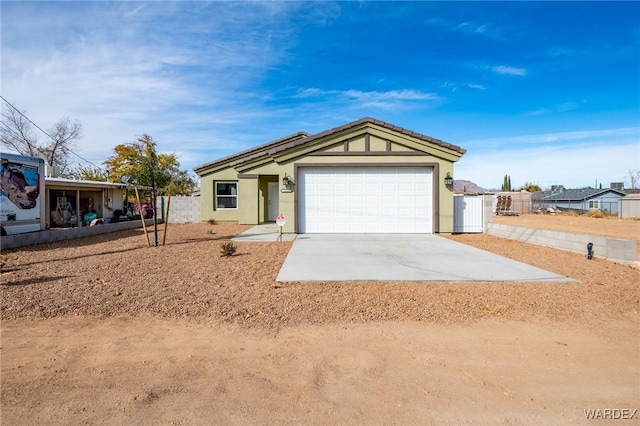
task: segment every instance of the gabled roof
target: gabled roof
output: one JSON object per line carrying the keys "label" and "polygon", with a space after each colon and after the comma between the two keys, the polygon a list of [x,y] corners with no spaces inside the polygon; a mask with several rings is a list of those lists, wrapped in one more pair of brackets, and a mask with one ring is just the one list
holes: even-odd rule
{"label": "gabled roof", "polygon": [[399,127],[389,123],[369,117],[366,117],[338,127],[324,131],[304,139],[293,141],[287,144],[281,145],[269,151],[269,154],[272,155],[290,148],[322,138],[364,124],[374,124],[424,141],[453,150],[461,154],[467,153],[465,152],[467,151],[459,147],[431,137]]}
{"label": "gabled roof", "polygon": [[614,189],[608,188],[602,189],[584,188],[586,189],[568,189],[559,193],[554,194],[543,198],[543,200],[552,201],[581,201],[599,196],[606,193],[611,192],[623,196],[625,195],[625,192]]}
{"label": "gabled roof", "polygon": [[309,134],[305,132],[298,132],[279,139],[260,145],[220,159],[197,166],[193,169],[196,173],[220,164],[233,161],[237,163],[266,154],[268,150],[277,146],[283,144],[303,138],[307,138]]}
{"label": "gabled roof", "polygon": [[299,132],[271,142],[207,163],[194,167],[196,173],[203,172],[208,169],[226,164],[234,167],[243,163],[266,156],[272,156],[298,146],[316,141],[322,138],[353,128],[366,124],[373,124],[429,143],[435,145],[449,149],[462,155],[467,151],[458,146],[415,132],[394,125],[383,121],[368,117],[366,117],[338,127],[324,131],[314,135],[310,135],[305,132]]}

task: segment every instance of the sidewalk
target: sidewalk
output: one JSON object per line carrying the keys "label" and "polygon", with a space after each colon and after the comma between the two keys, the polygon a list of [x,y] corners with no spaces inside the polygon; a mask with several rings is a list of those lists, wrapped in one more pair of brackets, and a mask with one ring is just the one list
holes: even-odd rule
{"label": "sidewalk", "polygon": [[248,241],[259,242],[282,241],[291,241],[296,240],[297,234],[281,234],[278,226],[274,223],[262,223],[264,224],[257,225],[239,234],[232,239],[232,241]]}

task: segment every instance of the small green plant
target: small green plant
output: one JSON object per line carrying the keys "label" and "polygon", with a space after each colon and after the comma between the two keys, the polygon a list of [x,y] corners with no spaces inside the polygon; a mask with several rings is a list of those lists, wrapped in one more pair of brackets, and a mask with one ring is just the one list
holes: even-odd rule
{"label": "small green plant", "polygon": [[207,234],[210,235],[214,234],[213,230],[207,230]]}
{"label": "small green plant", "polygon": [[206,222],[210,225],[214,225],[216,224],[216,220],[212,218],[210,219]]}
{"label": "small green plant", "polygon": [[225,241],[221,243],[221,256],[231,256],[236,252],[237,248],[233,243],[232,241]]}

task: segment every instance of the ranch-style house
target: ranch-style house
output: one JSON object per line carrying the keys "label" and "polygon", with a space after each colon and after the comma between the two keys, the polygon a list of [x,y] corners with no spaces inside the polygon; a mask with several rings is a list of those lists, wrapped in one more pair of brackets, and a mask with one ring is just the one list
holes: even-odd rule
{"label": "ranch-style house", "polygon": [[197,166],[193,169],[201,179],[201,220],[237,221],[241,224],[258,224],[284,218],[283,233],[451,233],[453,229],[453,187],[454,165],[466,151],[461,147],[372,118],[361,119],[314,135],[299,132],[248,150]]}

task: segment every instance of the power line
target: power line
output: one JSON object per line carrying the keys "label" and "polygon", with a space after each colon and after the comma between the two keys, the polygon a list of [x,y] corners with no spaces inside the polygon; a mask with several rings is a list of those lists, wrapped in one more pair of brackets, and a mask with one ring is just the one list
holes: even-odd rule
{"label": "power line", "polygon": [[[39,126],[28,117],[1,95],[0,94],[0,98],[10,107],[24,118],[30,123],[47,136],[53,141],[57,142],[55,138],[48,133]],[[84,161],[100,169],[107,170],[102,167],[95,164],[72,151],[68,151],[72,154]]]}

